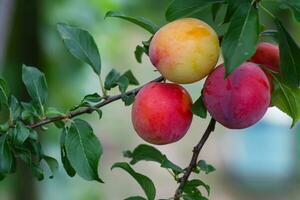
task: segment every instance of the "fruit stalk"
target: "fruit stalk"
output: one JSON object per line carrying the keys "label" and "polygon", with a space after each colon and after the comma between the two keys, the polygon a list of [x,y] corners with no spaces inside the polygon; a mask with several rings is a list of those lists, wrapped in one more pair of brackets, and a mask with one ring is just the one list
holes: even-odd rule
{"label": "fruit stalk", "polygon": [[174,200],[180,200],[180,198],[183,192],[184,187],[187,181],[193,170],[197,165],[197,161],[200,153],[204,145],[211,134],[215,129],[216,121],[215,119],[211,118],[210,122],[205,132],[199,142],[193,149],[193,153],[189,166],[185,169],[184,174],[179,180],[179,185],[176,191],[174,196]]}

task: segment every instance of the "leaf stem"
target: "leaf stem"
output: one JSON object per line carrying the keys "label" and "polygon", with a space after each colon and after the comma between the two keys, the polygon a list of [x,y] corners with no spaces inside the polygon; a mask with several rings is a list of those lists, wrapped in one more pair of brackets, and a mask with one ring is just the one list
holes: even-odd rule
{"label": "leaf stem", "polygon": [[200,153],[203,147],[210,135],[215,129],[216,121],[215,119],[211,118],[210,122],[205,132],[199,142],[193,149],[193,154],[189,165],[186,169],[183,176],[180,178],[180,182],[178,187],[176,191],[174,196],[174,200],[180,200],[180,198],[182,195],[184,187],[187,181],[193,170],[197,165],[197,161]]}

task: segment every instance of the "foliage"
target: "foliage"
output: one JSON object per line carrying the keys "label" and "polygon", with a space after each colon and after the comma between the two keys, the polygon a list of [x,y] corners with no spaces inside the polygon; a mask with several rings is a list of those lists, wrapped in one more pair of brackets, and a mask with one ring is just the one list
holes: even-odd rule
{"label": "foliage", "polygon": [[[102,114],[101,107],[120,98],[127,106],[132,104],[138,89],[127,92],[130,85],[140,85],[131,70],[121,73],[113,69],[107,74],[103,86],[101,79],[101,59],[95,40],[88,31],[62,23],[56,27],[68,51],[76,58],[90,66],[99,78],[103,94],[87,94],[78,105],[73,106],[67,113],[63,113],[54,107],[47,107],[48,88],[45,74],[33,67],[22,66],[22,80],[31,99],[28,103],[18,99],[10,93],[9,88],[4,79],[0,79],[0,111],[8,110],[8,114],[4,123],[0,125],[0,181],[8,175],[16,171],[17,160],[21,160],[31,168],[33,174],[39,180],[44,179],[44,170],[41,166],[42,161],[46,162],[51,172],[49,176],[51,179],[58,167],[58,160],[44,153],[39,138],[39,133],[47,131],[46,125],[54,123],[61,132],[60,146],[61,150],[61,160],[64,168],[68,175],[72,177],[76,174],[87,180],[93,180],[103,183],[99,176],[98,169],[101,156],[103,152],[101,144],[89,123],[76,117],[96,111],[101,119]],[[224,30],[224,34],[219,37],[224,39],[221,43],[227,76],[231,73],[242,63],[249,59],[255,52],[257,43],[263,34],[274,36],[279,44],[281,61],[280,68],[282,73],[274,74],[274,91],[272,97],[272,104],[290,116],[293,120],[293,127],[300,118],[300,47],[279,19],[272,14],[264,5],[264,0],[244,0],[240,1],[234,0],[173,0],[167,9],[165,15],[167,21],[172,21],[184,17],[197,17],[204,7],[212,7],[211,17],[215,19],[222,7],[227,10],[220,25],[229,24],[228,30]],[[175,164],[156,148],[142,143],[132,151],[123,152],[125,157],[131,159],[129,163],[123,162],[115,163],[111,169],[120,168],[129,173],[139,184],[145,192],[146,197],[134,196],[126,198],[128,200],[155,199],[156,193],[154,183],[147,177],[135,171],[132,166],[142,161],[151,161],[159,164],[161,168],[168,170],[178,184],[187,168],[181,167]],[[160,27],[146,18],[137,18],[117,12],[110,11],[105,16],[119,18],[135,24],[149,32],[151,36],[137,46],[134,53],[137,61],[141,64],[143,54],[148,55],[151,39]],[[186,200],[191,199],[208,199],[201,192],[201,187],[209,195],[210,187],[197,176],[195,180],[186,180],[181,197]],[[300,22],[300,4],[291,0],[276,0],[282,5],[280,9],[289,9],[293,12],[296,19]],[[207,164],[204,160],[200,160],[193,168],[193,173],[202,173],[208,174],[216,170],[212,165]],[[275,31],[263,27],[259,18],[259,11],[267,13],[277,27]],[[193,113],[203,118],[207,118],[207,111],[200,96],[193,105]],[[106,95],[109,91],[117,86],[120,94],[116,96]]]}

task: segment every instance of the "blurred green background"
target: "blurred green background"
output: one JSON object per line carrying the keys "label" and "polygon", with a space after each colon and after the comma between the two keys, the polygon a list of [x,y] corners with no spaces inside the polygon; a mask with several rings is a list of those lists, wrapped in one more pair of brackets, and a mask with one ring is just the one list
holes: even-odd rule
{"label": "blurred green background", "polygon": [[[88,30],[94,36],[100,51],[103,65],[102,72],[104,77],[113,67],[122,72],[131,69],[142,84],[158,76],[148,59],[144,56],[142,64],[138,64],[135,60],[133,53],[137,44],[148,39],[150,35],[142,29],[122,20],[111,18],[104,20],[105,13],[110,10],[121,11],[132,16],[143,16],[161,25],[165,24],[164,12],[170,1],[164,0],[0,0],[0,66],[1,74],[9,83],[14,94],[24,100],[28,98],[21,81],[21,68],[22,64],[38,67],[45,72],[48,82],[50,99],[48,105],[57,106],[64,112],[80,101],[85,94],[100,91],[97,77],[93,73],[91,69],[72,57],[66,50],[56,30],[56,23],[62,22],[81,27]],[[209,140],[201,154],[201,158],[214,165],[218,170],[209,176],[201,175],[203,180],[212,186],[210,200],[298,200],[300,195],[299,189],[299,133],[299,129],[288,130],[290,121],[284,114],[275,109],[270,109],[265,118],[255,126],[241,131],[229,131],[218,125],[217,129]],[[100,175],[106,184],[84,181],[79,177],[69,178],[61,166],[54,179],[49,179],[39,182],[32,178],[30,171],[20,163],[18,173],[7,178],[0,183],[0,200],[119,200],[131,195],[142,194],[142,191],[132,178],[124,172],[119,170],[110,171],[110,167],[114,162],[126,160],[122,156],[122,151],[134,148],[143,141],[135,134],[130,121],[130,107],[124,107],[122,102],[116,102],[103,108],[103,118],[99,121],[97,115],[85,116],[92,123],[95,133],[99,138],[104,148],[104,153],[100,163]],[[173,161],[181,166],[186,166],[190,159],[192,147],[201,136],[208,122],[195,116],[190,132],[179,142],[166,146],[157,146]],[[173,195],[176,185],[171,176],[156,164],[143,162],[136,165],[136,170],[150,176],[156,185],[159,198],[167,198]],[[59,143],[60,132],[52,126],[47,134],[41,135],[44,147],[44,151],[60,160]],[[278,12],[276,5],[270,5],[273,10],[284,22],[295,38],[299,41],[300,26],[293,20],[289,12]],[[190,92],[194,100],[199,96],[203,82],[185,86]],[[204,10],[198,17],[212,25],[221,33],[222,29],[212,22],[208,10]],[[270,25],[270,21],[261,14],[265,24]]]}

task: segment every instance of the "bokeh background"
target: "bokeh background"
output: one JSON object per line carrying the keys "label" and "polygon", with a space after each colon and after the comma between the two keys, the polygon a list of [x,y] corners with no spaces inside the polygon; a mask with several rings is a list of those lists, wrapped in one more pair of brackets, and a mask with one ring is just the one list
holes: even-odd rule
{"label": "bokeh background", "polygon": [[[63,111],[78,103],[85,94],[93,92],[100,92],[97,78],[93,73],[91,69],[72,57],[66,50],[56,30],[56,23],[63,22],[85,28],[94,36],[101,54],[103,65],[103,77],[113,68],[123,72],[128,69],[132,70],[142,84],[158,76],[147,57],[143,57],[143,64],[138,64],[135,60],[133,53],[137,44],[149,38],[149,34],[143,30],[127,22],[112,18],[104,20],[105,13],[110,10],[120,11],[133,16],[143,16],[152,20],[161,26],[165,23],[164,12],[170,1],[166,0],[0,0],[0,66],[1,74],[9,83],[14,94],[25,101],[28,97],[21,82],[21,64],[38,67],[45,72],[48,82],[50,99],[48,105],[59,107]],[[270,108],[264,119],[256,125],[248,129],[237,131],[228,130],[219,125],[207,143],[200,157],[216,167],[217,171],[209,175],[200,175],[202,179],[211,186],[211,200],[298,200],[300,195],[300,184],[299,180],[300,170],[299,161],[300,143],[300,128],[289,129],[291,121],[287,116],[276,109]],[[122,102],[116,102],[103,108],[103,117],[100,121],[96,115],[83,116],[92,123],[95,132],[101,141],[104,148],[104,153],[101,159],[99,171],[101,178],[105,180],[105,184],[84,181],[79,177],[69,178],[61,166],[53,179],[46,179],[41,182],[36,181],[26,167],[20,163],[18,173],[7,178],[0,183],[0,200],[118,200],[133,195],[142,194],[142,191],[134,180],[123,171],[119,170],[110,171],[113,162],[126,161],[122,156],[122,151],[131,150],[143,142],[134,132],[130,119],[130,107],[124,107]],[[198,141],[207,125],[208,121],[195,117],[189,133],[180,141],[174,144],[157,147],[173,161],[181,166],[186,166],[190,159],[192,147]],[[176,185],[172,177],[155,163],[140,162],[135,166],[136,170],[146,174],[152,178],[157,188],[157,197],[162,198],[171,197],[175,191]],[[60,131],[50,125],[50,131],[40,136],[44,146],[44,151],[60,160],[59,145]],[[274,13],[282,19],[295,38],[300,42],[300,25],[294,21],[289,11],[279,12],[275,3],[270,5]],[[190,92],[194,100],[199,96],[203,82],[185,86]],[[221,33],[221,29],[217,24],[213,24],[208,9],[197,16],[213,26]],[[261,12],[261,17],[266,25],[271,26],[271,22]]]}

